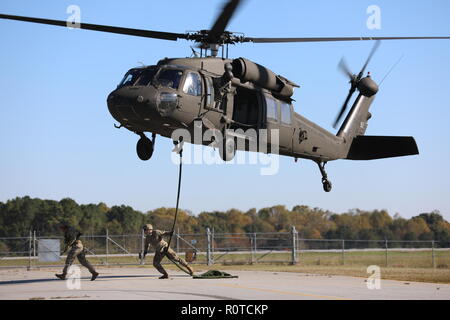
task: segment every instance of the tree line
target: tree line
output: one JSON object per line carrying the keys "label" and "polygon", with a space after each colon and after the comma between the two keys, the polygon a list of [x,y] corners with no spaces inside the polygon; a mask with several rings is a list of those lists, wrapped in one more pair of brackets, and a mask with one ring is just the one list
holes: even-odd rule
{"label": "tree line", "polygon": [[[259,209],[252,209],[245,211],[234,209],[204,212],[194,215],[187,210],[178,210],[177,227],[181,234],[204,233],[208,227],[216,233],[290,232],[293,225],[299,233],[300,237],[306,239],[387,240],[433,240],[449,244],[450,240],[450,225],[438,211],[423,213],[408,219],[403,218],[396,213],[393,217],[385,210],[367,211],[356,209],[339,214],[317,208],[313,208],[303,205],[294,206],[291,210],[282,205]],[[142,212],[125,205],[108,207],[105,203],[93,204],[79,204],[68,197],[59,201],[31,198],[27,196],[9,200],[4,203],[0,201],[0,237],[23,237],[28,235],[31,230],[35,230],[38,236],[60,236],[59,223],[67,223],[82,231],[84,235],[104,235],[108,229],[109,234],[138,234],[144,224],[151,223],[158,229],[165,230],[171,229],[175,212],[174,208],[163,208]]]}

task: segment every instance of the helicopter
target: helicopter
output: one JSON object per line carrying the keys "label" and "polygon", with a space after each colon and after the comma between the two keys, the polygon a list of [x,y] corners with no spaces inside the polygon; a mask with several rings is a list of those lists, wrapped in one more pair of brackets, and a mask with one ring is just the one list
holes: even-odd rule
{"label": "helicopter", "polygon": [[[257,38],[227,31],[227,25],[244,0],[228,0],[210,29],[193,32],[177,33],[81,23],[75,27],[81,29],[171,41],[184,40],[193,41],[200,53],[192,47],[193,56],[186,58],[163,58],[154,65],[132,68],[126,72],[121,82],[107,97],[108,110],[114,119],[120,123],[115,128],[125,128],[139,136],[136,147],[137,156],[144,161],[151,159],[154,151],[157,135],[172,139],[174,131],[181,128],[193,131],[200,124],[202,130],[212,129],[222,133],[220,139],[216,141],[174,140],[174,145],[183,142],[197,143],[207,146],[218,147],[220,157],[225,161],[232,161],[237,150],[252,151],[249,145],[254,136],[245,134],[246,130],[278,132],[279,139],[273,140],[267,139],[268,149],[257,149],[258,152],[275,153],[297,159],[301,158],[314,161],[319,166],[324,192],[331,192],[332,186],[324,167],[328,162],[340,159],[355,160],[368,160],[417,155],[419,150],[413,137],[371,136],[365,135],[368,123],[372,116],[369,110],[379,90],[379,86],[365,71],[382,40],[450,39],[450,37],[341,37],[319,38]],[[343,59],[338,66],[349,79],[350,89],[332,127],[336,129],[346,115],[336,134],[328,131],[294,111],[293,100],[294,89],[301,87],[294,82],[247,58],[229,58],[229,46],[244,43],[264,44],[271,43],[333,42],[336,41],[375,41],[374,46],[361,70],[356,74],[352,73]],[[0,19],[5,19],[65,27],[74,27],[66,21],[0,14]],[[354,93],[358,94],[350,110],[346,113]],[[257,134],[256,140],[264,139]],[[150,133],[151,139],[145,134]]]}

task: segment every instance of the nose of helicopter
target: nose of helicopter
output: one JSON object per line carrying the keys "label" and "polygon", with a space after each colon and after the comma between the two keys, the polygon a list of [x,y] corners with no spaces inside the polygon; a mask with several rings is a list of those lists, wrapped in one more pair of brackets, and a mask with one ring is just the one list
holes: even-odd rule
{"label": "nose of helicopter", "polygon": [[143,126],[152,119],[154,119],[158,114],[156,107],[157,93],[155,89],[151,87],[123,87],[115,90],[108,95],[107,102],[109,111],[114,118],[123,125],[128,127]]}

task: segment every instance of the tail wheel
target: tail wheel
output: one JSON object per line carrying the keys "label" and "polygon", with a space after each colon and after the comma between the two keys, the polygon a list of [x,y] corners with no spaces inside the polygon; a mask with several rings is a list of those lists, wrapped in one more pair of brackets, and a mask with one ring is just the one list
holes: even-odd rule
{"label": "tail wheel", "polygon": [[332,186],[331,182],[326,179],[324,179],[322,180],[323,186],[323,188],[325,192],[330,192],[332,190]]}
{"label": "tail wheel", "polygon": [[144,161],[145,161],[149,160],[152,156],[154,149],[153,142],[149,139],[145,137],[138,139],[138,141],[136,147],[137,154],[140,159]]}

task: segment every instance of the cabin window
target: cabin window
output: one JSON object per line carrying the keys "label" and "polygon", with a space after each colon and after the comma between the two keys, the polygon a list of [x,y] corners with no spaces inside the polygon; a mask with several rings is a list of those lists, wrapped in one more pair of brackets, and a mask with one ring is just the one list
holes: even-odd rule
{"label": "cabin window", "polygon": [[195,96],[201,96],[202,94],[202,85],[201,80],[199,74],[189,72],[186,77],[183,88],[183,92],[190,95]]}
{"label": "cabin window", "polygon": [[159,85],[177,90],[179,86],[181,78],[183,73],[181,70],[167,69],[162,69],[157,77],[157,81]]}
{"label": "cabin window", "polygon": [[278,112],[277,103],[274,99],[266,97],[266,102],[267,110],[266,115],[267,113],[267,120],[271,120],[277,122],[278,122]]}
{"label": "cabin window", "polygon": [[291,111],[290,104],[288,104],[284,102],[282,102],[281,105],[281,122],[284,124],[290,125],[292,124]]}
{"label": "cabin window", "polygon": [[148,68],[141,72],[139,78],[136,83],[135,85],[140,86],[145,86],[149,85],[153,78],[155,74],[157,69],[153,67],[152,68]]}
{"label": "cabin window", "polygon": [[140,69],[132,69],[127,72],[122,80],[118,86],[119,87],[128,86],[132,86],[135,82],[136,80],[142,72],[142,70]]}

